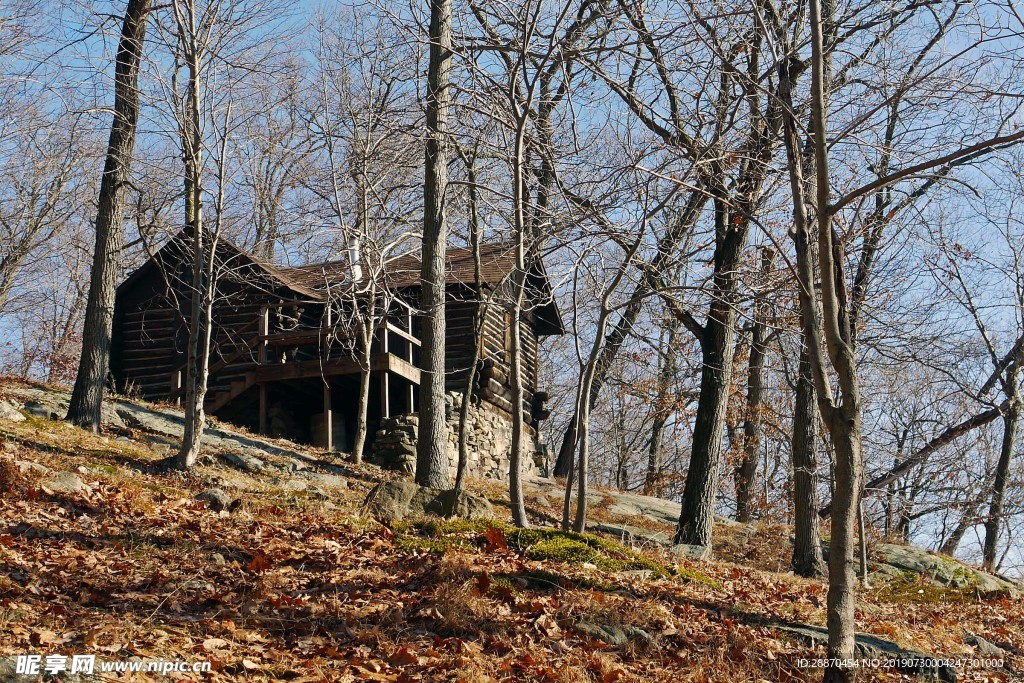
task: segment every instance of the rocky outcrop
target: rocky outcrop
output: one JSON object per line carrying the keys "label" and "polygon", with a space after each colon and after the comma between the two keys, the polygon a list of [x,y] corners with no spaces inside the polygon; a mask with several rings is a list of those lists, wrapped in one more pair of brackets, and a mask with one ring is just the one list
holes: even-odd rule
{"label": "rocky outcrop", "polygon": [[26,419],[25,415],[21,413],[13,403],[7,400],[0,400],[0,419],[15,422],[25,421]]}
{"label": "rocky outcrop", "polygon": [[445,516],[455,516],[471,519],[485,519],[494,517],[494,509],[490,502],[482,496],[464,492],[456,500],[452,491],[421,487],[408,480],[396,480],[379,484],[370,491],[363,503],[364,511],[379,520],[386,522],[398,521],[408,518],[416,518],[428,515]]}
{"label": "rocky outcrop", "polygon": [[949,557],[940,555],[912,546],[878,543],[871,547],[871,559],[878,563],[882,573],[892,573],[884,568],[891,567],[902,572],[912,572],[943,586],[954,588],[973,588],[984,594],[1003,592],[1016,595],[1021,591],[1018,585],[961,563]]}
{"label": "rocky outcrop", "polygon": [[[103,403],[102,420],[104,425],[121,429],[132,429],[148,434],[146,439],[154,444],[154,451],[170,453],[176,449],[182,435],[184,423],[182,412],[171,408],[163,408],[117,399],[108,399]],[[250,453],[260,460],[267,460],[270,455],[285,460],[282,466],[310,464],[315,461],[308,456],[276,445],[263,438],[208,424],[203,437],[204,452],[222,452],[241,454],[244,460]],[[11,386],[4,389],[15,399],[24,402],[25,413],[45,419],[62,419],[66,413],[70,393],[63,390],[41,387]],[[231,463],[241,469],[246,469],[245,464]],[[262,471],[254,466],[253,471]]]}
{"label": "rocky outcrop", "polygon": [[233,508],[235,502],[224,490],[217,488],[211,488],[203,491],[196,495],[197,500],[207,503],[208,507],[214,512],[229,511]]}
{"label": "rocky outcrop", "polygon": [[89,487],[85,483],[77,474],[71,472],[59,471],[45,475],[40,481],[40,488],[47,493],[86,493],[90,491]]}

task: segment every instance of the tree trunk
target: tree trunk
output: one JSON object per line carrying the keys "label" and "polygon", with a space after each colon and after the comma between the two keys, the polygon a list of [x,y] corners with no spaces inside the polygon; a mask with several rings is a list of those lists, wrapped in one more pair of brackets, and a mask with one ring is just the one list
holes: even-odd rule
{"label": "tree trunk", "polygon": [[[205,423],[204,405],[207,388],[212,321],[214,264],[216,251],[216,241],[207,239],[202,210],[203,174],[200,81],[200,60],[192,33],[185,60],[189,70],[189,79],[181,129],[185,172],[185,200],[186,222],[191,231],[192,245],[192,269],[190,326],[187,354],[184,427],[181,447],[175,459],[175,466],[180,469],[192,468],[199,454]],[[184,27],[179,22],[179,40],[184,40]]]}
{"label": "tree trunk", "polygon": [[763,373],[768,321],[767,283],[774,265],[775,250],[765,247],[761,254],[761,267],[759,288],[755,297],[748,368],[746,405],[745,409],[741,460],[735,471],[737,503],[737,521],[747,524],[752,518],[753,494],[760,455],[763,417]]}
{"label": "tree trunk", "polygon": [[586,522],[588,503],[587,497],[588,493],[589,446],[589,421],[590,413],[589,406],[584,406],[581,415],[581,422],[579,428],[579,452],[578,463],[576,467],[577,499],[576,512],[572,526],[572,530],[577,533],[584,533],[586,529]]}
{"label": "tree trunk", "polygon": [[794,411],[792,445],[794,526],[795,542],[791,565],[795,574],[809,578],[825,577],[825,568],[819,531],[817,481],[817,406],[808,353],[804,342],[801,347]]}
{"label": "tree trunk", "polygon": [[212,318],[212,288],[209,282],[211,274],[206,272],[205,252],[209,248],[211,262],[215,245],[206,246],[202,236],[203,232],[201,214],[197,213],[197,217],[194,223],[198,228],[194,233],[199,236],[193,239],[196,263],[192,283],[192,304],[190,316],[190,327],[184,413],[184,427],[181,447],[175,459],[175,466],[185,471],[193,466],[200,452],[205,423],[205,397],[207,389]]}
{"label": "tree trunk", "polygon": [[108,371],[119,258],[123,246],[124,234],[122,225],[124,194],[128,181],[135,142],[139,107],[138,79],[150,0],[129,0],[124,17],[116,60],[114,114],[99,194],[97,215],[95,225],[96,237],[84,326],[81,357],[66,419],[95,432],[99,432],[104,387]]}
{"label": "tree trunk", "polygon": [[447,231],[446,214],[447,164],[447,122],[451,99],[450,92],[452,5],[450,0],[431,0],[429,35],[430,43],[427,85],[427,135],[425,160],[424,208],[421,273],[421,324],[422,334],[420,360],[419,416],[416,477],[416,484],[436,488],[448,488],[450,480],[448,466],[445,403],[445,355],[446,333],[445,300]]}
{"label": "tree trunk", "polygon": [[487,308],[487,304],[484,299],[480,242],[477,181],[475,165],[475,157],[467,161],[467,179],[469,199],[469,241],[473,253],[474,281],[478,300],[474,309],[473,324],[472,359],[467,371],[465,390],[460,409],[458,430],[458,460],[454,490],[456,500],[463,489],[468,465],[469,414],[476,386],[478,365],[481,358],[482,330]]}
{"label": "tree trunk", "polygon": [[516,295],[512,310],[510,356],[510,375],[512,412],[512,429],[509,478],[510,494],[510,505],[514,523],[523,528],[530,526],[526,511],[522,483],[522,473],[526,442],[525,424],[523,412],[524,392],[522,366],[521,316],[525,278],[525,268],[523,260],[523,239],[521,235],[517,251],[517,272],[512,279]]}
{"label": "tree trunk", "polygon": [[[860,441],[860,415],[843,410],[829,429],[835,452],[836,497],[829,549],[829,584],[827,597],[828,657],[834,660],[850,660],[854,654],[856,586],[856,576],[854,554],[857,550],[855,531],[857,525],[859,492],[862,481],[862,457]],[[825,681],[853,681],[857,670],[843,667],[826,668]]]}
{"label": "tree trunk", "polygon": [[991,499],[988,514],[984,525],[985,531],[983,546],[983,565],[986,570],[993,572],[996,568],[999,531],[1004,513],[1005,494],[1016,440],[1016,434],[1022,410],[1022,405],[1018,383],[1016,368],[1012,368],[1008,373],[1007,385],[1011,387],[1007,408],[1003,418],[1004,427],[1000,454],[994,476]]}
{"label": "tree trunk", "polygon": [[723,431],[732,377],[736,313],[736,297],[739,281],[739,268],[747,236],[749,222],[741,216],[738,224],[733,224],[727,202],[722,199],[715,199],[716,240],[712,300],[701,340],[702,360],[701,381],[689,468],[684,488],[681,514],[674,542],[703,547],[710,552],[721,465]]}
{"label": "tree trunk", "polygon": [[950,556],[954,556],[966,532],[978,524],[978,512],[979,504],[973,504],[961,511],[961,514],[956,526],[939,548],[939,552],[946,554]]}
{"label": "tree trunk", "polygon": [[660,495],[662,472],[664,465],[664,434],[666,425],[671,412],[671,391],[676,372],[676,363],[675,346],[678,324],[675,320],[669,320],[667,333],[663,337],[661,365],[659,373],[655,403],[655,413],[652,425],[648,447],[648,460],[643,489],[644,495]]}
{"label": "tree trunk", "polygon": [[665,466],[665,428],[671,414],[672,385],[676,378],[676,336],[678,325],[674,319],[669,319],[669,332],[663,336],[661,367],[657,377],[657,393],[654,398],[654,419],[650,428],[650,439],[647,443],[647,470],[644,475],[643,486],[643,496],[658,496],[662,491],[662,470]]}
{"label": "tree trunk", "polygon": [[[364,450],[368,431],[368,415],[370,386],[372,374],[371,369],[371,355],[373,332],[372,328],[360,330],[360,362],[359,385],[357,399],[356,429],[353,442],[352,453],[353,463],[358,464],[363,461]],[[370,315],[370,320],[376,320],[376,316]],[[387,334],[386,330],[381,334]],[[370,306],[374,305],[371,300]]]}

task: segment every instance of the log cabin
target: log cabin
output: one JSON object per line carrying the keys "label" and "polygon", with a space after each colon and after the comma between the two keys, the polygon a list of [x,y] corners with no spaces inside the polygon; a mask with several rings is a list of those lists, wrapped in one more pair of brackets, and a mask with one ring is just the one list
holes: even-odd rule
{"label": "log cabin", "polygon": [[[348,306],[338,292],[350,292],[351,269],[346,259],[291,268],[270,264],[220,238],[216,246],[213,316],[206,411],[215,417],[262,434],[311,444],[331,450],[348,451],[354,439],[360,365],[356,360],[351,323],[361,306]],[[114,390],[151,400],[177,402],[183,397],[191,297],[191,240],[182,231],[131,274],[117,288],[111,356]],[[446,386],[450,404],[461,402],[474,352],[474,316],[479,309],[483,314],[480,355],[472,405],[488,411],[491,423],[510,422],[512,409],[509,373],[510,313],[505,293],[515,266],[514,250],[507,244],[485,244],[481,249],[479,282],[470,249],[450,249],[447,258]],[[371,443],[379,428],[395,416],[416,414],[418,406],[420,327],[416,309],[419,290],[419,259],[414,253],[393,258],[375,276],[375,291],[387,293],[371,347],[368,427]],[[542,262],[535,258],[529,268],[521,330],[523,344],[524,412],[528,433],[539,449],[537,422],[547,417],[546,394],[538,389],[538,345],[544,336],[563,334],[563,326]],[[496,447],[492,428],[476,442],[481,450],[507,448],[502,438]],[[500,453],[492,455],[488,476],[503,477]]]}

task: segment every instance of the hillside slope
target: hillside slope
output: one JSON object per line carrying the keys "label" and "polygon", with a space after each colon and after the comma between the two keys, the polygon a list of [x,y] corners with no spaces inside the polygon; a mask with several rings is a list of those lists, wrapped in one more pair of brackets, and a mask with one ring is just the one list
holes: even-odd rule
{"label": "hillside slope", "polygon": [[[786,626],[824,624],[825,585],[786,574],[787,528],[721,524],[716,561],[695,563],[676,559],[656,541],[671,522],[643,512],[643,501],[599,491],[594,521],[609,530],[631,530],[628,548],[607,535],[582,537],[546,530],[520,532],[506,525],[505,491],[493,482],[472,482],[472,488],[496,504],[495,520],[453,521],[415,519],[384,525],[359,514],[362,501],[372,486],[396,476],[368,465],[357,467],[302,447],[224,431],[201,466],[187,475],[160,473],[155,465],[173,445],[173,437],[125,417],[98,436],[46,418],[46,409],[20,420],[0,419],[0,658],[0,680],[31,680],[13,673],[15,655],[93,654],[102,662],[165,660],[211,663],[211,673],[174,672],[171,677],[193,680],[388,681],[816,681],[821,673],[799,661],[823,654],[806,642],[814,632]],[[1024,601],[969,581],[953,587],[900,571],[880,575],[858,605],[858,628],[918,653],[999,660],[938,671],[946,679],[1008,681],[1024,669]],[[558,511],[555,485],[539,481],[530,486],[531,515],[549,521]],[[0,396],[23,415],[26,398],[42,388],[9,381],[0,385]],[[860,681],[916,680],[889,667],[865,668]],[[167,680],[157,673],[136,673],[131,680]]]}

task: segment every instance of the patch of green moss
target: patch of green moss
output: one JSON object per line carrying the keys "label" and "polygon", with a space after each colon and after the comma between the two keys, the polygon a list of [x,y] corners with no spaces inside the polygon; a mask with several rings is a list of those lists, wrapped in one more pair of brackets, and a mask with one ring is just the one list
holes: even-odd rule
{"label": "patch of green moss", "polygon": [[[719,586],[718,582],[694,569],[667,566],[617,542],[590,534],[583,534],[547,528],[534,528],[522,529],[491,520],[477,520],[428,518],[421,520],[398,522],[392,526],[396,548],[406,552],[434,552],[441,553],[451,550],[487,546],[487,533],[494,528],[503,534],[509,549],[533,560],[571,565],[592,564],[602,571],[613,572],[632,570],[646,570],[660,578],[676,577],[684,581]],[[602,585],[592,581],[585,587],[578,578],[570,582],[577,588],[614,589],[614,585]],[[549,572],[548,581],[564,582],[566,577]]]}
{"label": "patch of green moss", "polygon": [[439,538],[426,538],[414,535],[395,535],[394,540],[395,546],[399,551],[409,553],[422,553],[426,552],[443,553],[449,550],[466,547],[464,542],[459,539]]}
{"label": "patch of green moss", "polygon": [[684,566],[680,566],[675,569],[675,577],[685,582],[700,583],[708,586],[716,590],[722,590],[724,587],[722,583],[698,570]]}
{"label": "patch of green moss", "polygon": [[568,564],[577,564],[592,563],[603,569],[602,565],[614,565],[613,570],[618,570],[620,563],[602,555],[599,550],[585,543],[573,539],[559,538],[547,538],[539,541],[528,548],[525,553],[529,559],[540,561],[558,562]]}
{"label": "patch of green moss", "polygon": [[620,587],[613,583],[602,581],[586,576],[570,577],[560,573],[548,570],[533,570],[514,574],[499,574],[492,578],[492,588],[499,580],[505,585],[537,591],[550,591],[558,589],[573,589],[611,591],[616,591]]}
{"label": "patch of green moss", "polygon": [[473,534],[482,534],[491,528],[496,528],[504,532],[508,527],[504,524],[490,520],[474,520],[458,518],[447,519],[439,518],[427,518],[427,519],[411,523],[411,527],[422,535],[437,538],[445,536],[459,536]]}
{"label": "patch of green moss", "polygon": [[894,603],[929,604],[961,603],[974,600],[976,596],[974,589],[970,587],[962,588],[947,586],[942,586],[927,582],[919,581],[919,577],[912,572],[903,572],[903,576],[895,578],[880,585],[872,591],[875,597],[886,602]]}
{"label": "patch of green moss", "polygon": [[508,535],[509,547],[521,552],[531,559],[572,564],[592,563],[602,571],[649,570],[653,575],[664,578],[676,574],[674,570],[616,542],[592,535],[549,529],[513,529]]}

